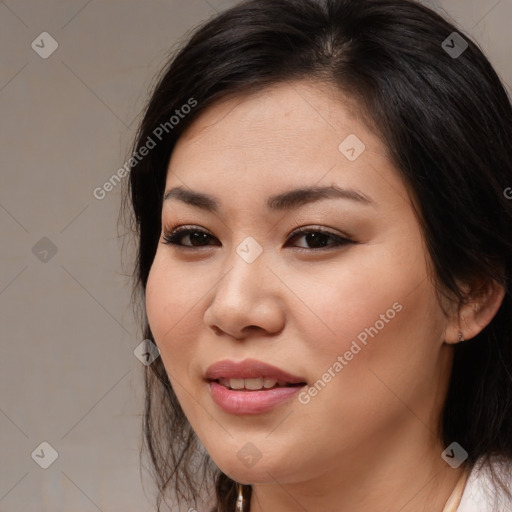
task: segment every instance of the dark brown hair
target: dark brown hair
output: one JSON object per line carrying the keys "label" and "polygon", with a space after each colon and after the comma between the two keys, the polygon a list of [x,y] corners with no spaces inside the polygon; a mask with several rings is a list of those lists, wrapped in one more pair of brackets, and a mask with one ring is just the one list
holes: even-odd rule
{"label": "dark brown hair", "polygon": [[[455,440],[467,450],[469,468],[479,459],[498,455],[512,461],[512,302],[511,298],[512,228],[512,202],[505,197],[504,190],[512,185],[512,110],[509,97],[491,64],[472,40],[432,10],[412,0],[248,0],[216,16],[198,28],[170,60],[152,94],[134,144],[134,156],[124,208],[133,208],[132,225],[137,241],[137,257],[134,273],[134,303],[141,307],[148,276],[160,237],[162,199],[170,155],[180,135],[207,107],[231,94],[244,95],[281,82],[308,79],[334,84],[343,93],[355,101],[367,121],[385,143],[395,165],[414,198],[433,267],[434,277],[440,291],[467,300],[457,284],[483,277],[496,280],[507,290],[501,307],[489,325],[472,340],[456,344],[451,380],[438,433],[446,446]],[[199,481],[215,480],[218,512],[232,512],[236,499],[235,482],[216,468],[198,441],[179,404],[160,358],[145,370],[144,440],[159,491],[158,508],[170,488],[190,505],[200,495]],[[441,44],[456,30],[469,45],[460,56],[450,55]],[[155,341],[142,310],[143,337]],[[140,159],[141,150],[151,140],[156,144]],[[183,114],[177,123],[169,121],[178,109]],[[199,461],[202,473],[196,473]]]}

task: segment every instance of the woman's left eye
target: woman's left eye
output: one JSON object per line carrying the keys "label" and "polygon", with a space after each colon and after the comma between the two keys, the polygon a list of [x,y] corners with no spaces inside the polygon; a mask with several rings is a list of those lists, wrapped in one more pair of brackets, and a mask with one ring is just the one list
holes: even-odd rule
{"label": "woman's left eye", "polygon": [[[180,227],[173,230],[165,231],[163,235],[163,243],[167,245],[172,245],[180,249],[191,250],[201,247],[206,247],[210,245],[220,245],[220,242],[212,235],[201,229]],[[287,245],[291,241],[304,238],[306,245],[294,246],[304,250],[323,250],[355,243],[353,240],[324,230],[310,228],[293,233],[288,240]],[[184,239],[188,239],[188,244],[183,243]]]}
{"label": "woman's left eye", "polygon": [[[343,237],[327,231],[316,229],[310,229],[304,230],[295,233],[289,238],[292,240],[299,238],[303,238],[308,244],[312,245],[311,249],[318,250],[327,249],[353,243],[353,241],[345,237]],[[308,248],[303,245],[301,248]]]}

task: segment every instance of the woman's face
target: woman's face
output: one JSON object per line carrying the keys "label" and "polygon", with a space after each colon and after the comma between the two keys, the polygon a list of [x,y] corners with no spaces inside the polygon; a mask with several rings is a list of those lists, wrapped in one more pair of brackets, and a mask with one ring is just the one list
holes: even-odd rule
{"label": "woman's face", "polygon": [[[171,157],[166,185],[167,198],[162,209],[163,230],[147,285],[146,302],[149,323],[175,393],[192,427],[220,470],[243,483],[298,483],[332,474],[362,471],[385,454],[418,458],[432,448],[436,419],[443,402],[452,354],[444,339],[448,320],[442,313],[428,274],[428,256],[407,192],[382,143],[353,112],[341,95],[325,85],[297,81],[217,104],[205,111],[180,138]],[[229,390],[225,387],[261,388],[276,381],[273,370],[250,364],[238,371],[227,368],[212,376],[235,380],[211,383],[206,372],[216,362],[229,360],[235,363],[250,359],[266,363],[297,377],[304,385],[267,390]],[[179,225],[194,230],[172,239],[182,246],[166,244],[163,236]]]}

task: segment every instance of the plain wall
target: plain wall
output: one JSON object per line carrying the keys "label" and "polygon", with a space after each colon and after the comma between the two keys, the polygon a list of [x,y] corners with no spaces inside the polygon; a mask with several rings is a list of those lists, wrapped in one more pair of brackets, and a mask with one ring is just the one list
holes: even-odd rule
{"label": "plain wall", "polygon": [[[121,186],[116,187],[100,200],[93,195],[123,164],[153,77],[165,61],[168,51],[190,28],[236,1],[204,0],[6,0],[0,3],[0,104],[1,114],[0,227],[1,231],[0,304],[1,347],[0,370],[1,395],[0,414],[0,512],[128,512],[153,510],[153,490],[148,480],[143,490],[138,452],[141,439],[142,364],[132,352],[142,341],[129,304],[130,283],[121,264],[121,242],[117,229]],[[511,34],[512,0],[449,0],[435,2],[478,41],[506,84],[512,84]],[[44,470],[30,456],[42,442],[48,442],[58,453],[58,459]],[[51,41],[40,33],[47,32],[58,42],[58,49],[45,60],[30,45],[35,40],[40,52],[49,50]],[[41,461],[52,455],[45,445],[33,456]]]}

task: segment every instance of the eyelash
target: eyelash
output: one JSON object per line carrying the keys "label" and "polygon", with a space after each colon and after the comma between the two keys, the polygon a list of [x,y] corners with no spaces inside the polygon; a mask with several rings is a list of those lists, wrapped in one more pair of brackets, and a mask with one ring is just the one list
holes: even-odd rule
{"label": "eyelash", "polygon": [[[165,229],[163,235],[163,244],[175,246],[179,250],[193,250],[200,249],[204,247],[208,247],[208,245],[196,246],[184,245],[178,242],[185,236],[194,233],[199,233],[207,235],[207,240],[215,238],[204,230],[185,226],[175,228]],[[308,228],[292,232],[289,240],[308,235],[309,234],[319,234],[328,236],[336,242],[325,247],[315,248],[296,247],[301,252],[309,252],[313,251],[317,252],[334,249],[334,248],[357,243],[349,238],[340,236],[322,229],[316,229]]]}

